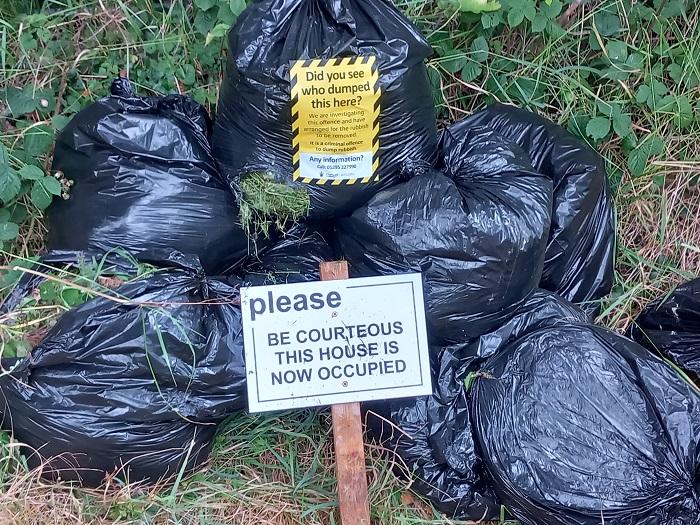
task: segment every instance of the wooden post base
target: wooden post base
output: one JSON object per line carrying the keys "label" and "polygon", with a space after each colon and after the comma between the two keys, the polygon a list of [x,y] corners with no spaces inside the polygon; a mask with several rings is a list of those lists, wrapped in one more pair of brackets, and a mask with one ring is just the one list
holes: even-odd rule
{"label": "wooden post base", "polygon": [[[338,496],[341,521],[342,525],[370,525],[369,507],[360,403],[355,402],[332,405],[332,419],[335,449]],[[321,280],[332,280],[345,279],[349,278],[347,262],[343,261],[323,262],[320,267]]]}

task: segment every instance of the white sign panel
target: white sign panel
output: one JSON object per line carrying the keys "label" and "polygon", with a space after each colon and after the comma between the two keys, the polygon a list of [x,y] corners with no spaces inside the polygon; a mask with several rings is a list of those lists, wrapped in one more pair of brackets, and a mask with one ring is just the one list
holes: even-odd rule
{"label": "white sign panel", "polygon": [[421,274],[401,275],[242,288],[241,294],[249,403],[250,411],[255,412],[424,395],[432,393]]}

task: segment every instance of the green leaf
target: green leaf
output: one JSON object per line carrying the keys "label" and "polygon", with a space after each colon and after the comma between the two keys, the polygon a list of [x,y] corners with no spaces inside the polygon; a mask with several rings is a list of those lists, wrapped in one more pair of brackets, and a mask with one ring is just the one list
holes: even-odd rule
{"label": "green leaf", "polygon": [[19,39],[21,47],[26,51],[31,51],[37,48],[37,41],[32,32],[27,31],[20,33]]}
{"label": "green leaf", "polygon": [[37,103],[37,109],[39,112],[47,114],[53,112],[56,106],[56,99],[55,95],[53,91],[49,89],[37,89],[34,93],[34,98]]}
{"label": "green leaf", "polygon": [[614,62],[625,62],[628,56],[627,45],[625,42],[617,40],[610,40],[606,45],[606,51],[609,59]]}
{"label": "green leaf", "polygon": [[595,51],[599,51],[602,50],[600,43],[596,35],[592,30],[589,34],[588,39],[588,44],[591,49]]}
{"label": "green leaf", "polygon": [[[21,270],[11,270],[10,271],[4,272],[0,274],[0,288],[8,288],[15,285],[24,274]],[[8,266],[13,267],[26,268],[30,268],[34,266],[38,259],[37,255],[27,258],[14,258],[9,262]]]}
{"label": "green leaf", "polygon": [[684,95],[678,98],[678,104],[679,112],[676,118],[674,116],[674,124],[683,130],[688,127],[696,121],[695,112],[688,97]]}
{"label": "green leaf", "polygon": [[533,21],[537,14],[534,3],[526,3],[526,4],[522,6],[522,11],[524,15],[525,18],[530,21]]}
{"label": "green leaf", "polygon": [[628,156],[632,151],[638,145],[638,141],[633,129],[621,142],[622,151]]}
{"label": "green leaf", "polygon": [[501,4],[496,0],[458,0],[459,8],[460,11],[465,12],[476,13],[476,14],[495,11],[499,10],[501,8]]}
{"label": "green leaf", "polygon": [[71,118],[67,116],[63,115],[58,115],[52,118],[52,124],[54,128],[58,131],[62,130],[71,120]]}
{"label": "green leaf", "polygon": [[59,286],[63,286],[57,282],[53,281],[47,281],[40,284],[38,288],[40,297],[42,301],[53,304],[56,304],[60,296]]}
{"label": "green leaf", "polygon": [[16,238],[19,232],[19,227],[17,224],[10,222],[4,222],[0,224],[0,241],[10,241]]}
{"label": "green leaf", "polygon": [[669,75],[676,83],[680,83],[683,79],[683,68],[679,64],[675,63],[671,63],[667,69]]}
{"label": "green leaf", "polygon": [[230,28],[230,26],[226,24],[217,24],[207,35],[205,41],[205,46],[208,46],[213,40],[221,38],[225,36]]}
{"label": "green leaf", "polygon": [[663,83],[653,79],[649,84],[640,86],[637,92],[636,99],[638,103],[646,103],[650,109],[655,110],[660,106],[664,104],[663,98],[668,92],[667,86]]}
{"label": "green leaf", "polygon": [[217,14],[217,20],[221,23],[230,26],[234,24],[236,20],[237,16],[231,10],[229,4],[223,4],[219,6]]}
{"label": "green leaf", "polygon": [[640,53],[633,53],[628,56],[626,63],[627,66],[633,69],[643,69],[645,62],[645,56]]}
{"label": "green leaf", "polygon": [[543,4],[545,5],[540,4],[540,8],[543,13],[549,18],[554,19],[559,15],[562,10],[563,6],[561,0],[552,0]]}
{"label": "green leaf", "polygon": [[671,100],[670,103],[664,105],[663,109],[659,108],[659,111],[665,111],[673,113],[673,124],[680,129],[684,129],[690,126],[695,120],[694,110],[689,98],[684,95],[676,97],[670,95]]}
{"label": "green leaf", "polygon": [[470,48],[471,54],[471,58],[477,62],[483,63],[487,60],[489,52],[489,48],[488,44],[486,40],[482,35],[472,41]]}
{"label": "green leaf", "polygon": [[196,80],[196,71],[193,65],[186,63],[180,66],[180,75],[179,79],[187,86],[191,86],[195,84]]}
{"label": "green leaf", "polygon": [[461,70],[467,62],[466,56],[462,53],[443,58],[440,63],[445,70],[450,73],[455,73]]}
{"label": "green leaf", "polygon": [[549,21],[546,16],[541,13],[537,13],[537,14],[532,21],[532,32],[539,33],[544,31]]}
{"label": "green leaf", "polygon": [[60,183],[58,179],[53,177],[47,176],[40,180],[41,184],[48,193],[56,196],[60,196],[62,192],[62,188]]}
{"label": "green leaf", "polygon": [[655,109],[660,112],[665,112],[670,113],[674,111],[676,106],[676,97],[673,95],[666,95],[658,100]]}
{"label": "green leaf", "polygon": [[0,143],[0,177],[2,176],[10,170],[9,159],[9,155],[6,148],[4,144]]}
{"label": "green leaf", "polygon": [[23,20],[27,27],[40,28],[44,26],[49,19],[48,15],[43,13],[33,13],[26,16]]}
{"label": "green leaf", "polygon": [[46,27],[39,27],[36,31],[37,36],[41,42],[45,44],[50,42],[52,40],[53,32]]}
{"label": "green leaf", "polygon": [[595,14],[593,21],[600,35],[605,36],[612,36],[618,34],[621,30],[619,15],[608,12],[602,11]]}
{"label": "green leaf", "polygon": [[649,140],[647,141],[648,147],[651,155],[656,156],[663,154],[665,149],[664,147],[665,145],[663,140],[660,137],[654,136]]}
{"label": "green leaf", "polygon": [[194,0],[194,5],[200,9],[205,10],[206,10],[212,7],[217,4],[217,0]]}
{"label": "green leaf", "polygon": [[665,184],[665,174],[661,173],[662,174],[656,174],[652,177],[652,181],[654,185],[662,189]]}
{"label": "green leaf", "polygon": [[471,82],[477,79],[481,75],[482,71],[482,68],[477,62],[469,60],[464,66],[461,72],[461,77],[463,81],[467,82]]}
{"label": "green leaf", "polygon": [[562,38],[567,35],[567,30],[562,27],[556,19],[550,21],[547,26],[547,32],[552,38],[557,39]]}
{"label": "green leaf", "polygon": [[616,108],[619,110],[619,105],[612,103],[608,103],[601,100],[597,100],[596,103],[599,112],[608,117],[611,117]]}
{"label": "green leaf", "polygon": [[612,67],[601,69],[601,78],[613,80],[618,80],[623,81],[628,79],[630,75],[630,72],[621,69],[617,66],[612,66]]}
{"label": "green leaf", "polygon": [[12,206],[11,213],[11,221],[20,224],[24,222],[29,217],[29,213],[26,206],[23,204],[16,204]]}
{"label": "green leaf", "polygon": [[686,4],[683,0],[669,0],[664,2],[657,0],[653,3],[656,9],[662,8],[659,15],[660,20],[665,20],[674,17],[683,16],[686,12],[687,7]]}
{"label": "green leaf", "polygon": [[9,210],[5,208],[0,208],[0,223],[2,223],[10,221],[11,214]]}
{"label": "green leaf", "polygon": [[32,186],[30,196],[32,202],[35,206],[41,210],[45,209],[51,204],[52,200],[52,196],[50,192],[45,188],[41,181],[35,181]]}
{"label": "green leaf", "polygon": [[33,96],[33,86],[30,85],[23,88],[10,87],[5,90],[3,97],[13,116],[18,117],[24,114],[34,111],[38,106],[38,100],[35,100]]}
{"label": "green leaf", "polygon": [[230,0],[230,4],[229,5],[231,10],[233,14],[237,16],[241,14],[246,8],[246,4],[245,0]]}
{"label": "green leaf", "polygon": [[482,26],[486,29],[493,28],[497,27],[502,21],[502,11],[496,11],[494,12],[486,13],[482,14],[481,18],[481,22]]}
{"label": "green leaf", "polygon": [[478,372],[472,371],[465,377],[464,382],[465,391],[469,391],[472,385],[477,378],[478,376]]}
{"label": "green leaf", "polygon": [[643,85],[638,88],[635,98],[636,102],[641,104],[645,102],[649,99],[651,95],[651,91],[650,87],[646,85]]}
{"label": "green leaf", "polygon": [[640,176],[644,173],[649,157],[648,150],[640,145],[635,148],[630,154],[628,160],[628,166],[631,172],[635,176]]}
{"label": "green leaf", "polygon": [[524,11],[521,9],[513,9],[508,12],[507,19],[508,25],[512,28],[519,26],[523,22],[524,18]]}
{"label": "green leaf", "polygon": [[530,104],[541,105],[541,103],[545,90],[544,84],[534,79],[527,77],[516,77],[506,91],[508,94],[526,104]]}
{"label": "green leaf", "polygon": [[24,150],[27,155],[34,157],[48,153],[53,143],[53,131],[48,125],[41,125],[30,128],[26,131],[24,137]]}
{"label": "green leaf", "polygon": [[585,138],[585,128],[589,120],[589,118],[585,115],[578,114],[573,116],[569,120],[567,124],[567,130],[576,136],[581,138]]}
{"label": "green leaf", "polygon": [[213,11],[206,11],[202,10],[197,12],[194,22],[194,26],[198,33],[206,37],[206,36],[214,27],[217,21],[217,18]]}
{"label": "green leaf", "polygon": [[21,182],[19,177],[13,170],[9,169],[4,174],[0,175],[0,200],[2,200],[5,205],[9,204],[19,193],[21,189]]}
{"label": "green leaf", "polygon": [[24,165],[19,171],[19,175],[22,179],[27,180],[38,180],[44,177],[44,172],[39,167],[32,165]]}
{"label": "green leaf", "polygon": [[586,134],[595,140],[600,140],[606,137],[609,132],[611,127],[611,123],[609,119],[605,117],[600,116],[594,118],[589,121],[586,127]]}
{"label": "green leaf", "polygon": [[632,121],[629,114],[622,113],[618,106],[612,114],[612,123],[614,132],[621,138],[625,138],[626,136],[630,134]]}
{"label": "green leaf", "polygon": [[70,308],[76,307],[82,304],[86,301],[86,294],[82,293],[80,290],[73,288],[66,287],[61,290],[61,298],[65,305]]}
{"label": "green leaf", "polygon": [[649,138],[637,146],[630,154],[628,160],[628,165],[633,175],[640,176],[643,174],[649,160],[652,156],[661,155],[664,151],[664,142],[658,137],[654,136]]}

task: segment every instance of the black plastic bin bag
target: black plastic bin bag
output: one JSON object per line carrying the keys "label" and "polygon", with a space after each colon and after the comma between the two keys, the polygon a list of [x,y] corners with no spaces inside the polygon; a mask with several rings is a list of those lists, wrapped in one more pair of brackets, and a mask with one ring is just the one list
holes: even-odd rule
{"label": "black plastic bin bag", "polygon": [[[424,61],[431,53],[431,48],[418,29],[387,0],[262,0],[254,3],[241,15],[229,35],[229,58],[226,73],[221,89],[213,138],[214,152],[222,171],[235,188],[241,189],[241,180],[253,173],[263,173],[275,181],[297,189],[309,197],[309,217],[335,217],[348,214],[379,191],[398,182],[404,159],[432,161],[436,156],[437,134],[431,87]],[[374,56],[379,86],[378,151],[372,159],[378,160],[378,169],[372,172],[369,182],[361,180],[334,185],[329,177],[321,186],[322,171],[314,171],[314,181],[294,180],[293,135],[292,116],[299,114],[291,100],[290,67],[293,61],[316,59],[327,61],[324,67],[335,67],[336,59],[360,62]],[[318,136],[330,132],[322,120],[329,119],[327,108],[316,125],[320,126]],[[354,151],[348,141],[339,141],[351,149],[341,154],[335,146],[326,151],[335,155],[351,155]],[[352,123],[338,123],[336,127],[356,125]],[[357,96],[368,97],[364,91]]]}
{"label": "black plastic bin bag", "polygon": [[174,250],[198,256],[207,272],[216,273],[240,263],[255,247],[239,226],[238,208],[232,192],[220,178],[208,142],[210,122],[204,108],[187,97],[176,95],[143,98],[135,96],[127,79],[116,79],[112,86],[112,95],[103,98],[79,112],[59,134],[54,152],[52,170],[62,172],[67,179],[74,181],[69,200],[56,200],[48,210],[48,247],[52,250],[81,250],[106,253],[118,247],[135,254],[148,250]]}
{"label": "black plastic bin bag", "polygon": [[497,352],[506,344],[528,333],[566,322],[584,321],[587,317],[578,308],[548,292],[537,290],[522,302],[511,318],[493,331],[471,340],[434,350],[433,383],[433,396],[394,400],[369,404],[366,420],[372,435],[383,442],[385,447],[398,455],[413,475],[411,489],[430,500],[437,508],[452,517],[473,520],[499,519],[500,503],[488,479],[475,441],[469,409],[470,386],[482,362]]}
{"label": "black plastic bin bag", "polygon": [[320,223],[299,223],[283,234],[279,234],[279,240],[261,253],[259,257],[251,257],[251,261],[244,269],[245,275],[244,280],[252,285],[279,284],[320,280],[320,263],[335,260],[334,251],[331,245],[331,228]]}
{"label": "black plastic bin bag", "polygon": [[630,337],[649,349],[661,353],[686,370],[700,377],[700,277],[678,286],[671,294],[655,301],[645,308],[630,327],[629,332]]}
{"label": "black plastic bin bag", "polygon": [[512,515],[524,525],[697,525],[700,521],[700,397],[697,390],[670,367],[638,344],[603,328],[581,324],[563,324],[529,333],[507,344],[500,352],[483,364],[475,381],[471,405],[471,412],[477,444],[495,492]]}
{"label": "black plastic bin bag", "polygon": [[382,192],[348,218],[339,220],[337,230],[340,249],[349,262],[351,274],[358,276],[382,275],[414,271],[423,272],[427,319],[430,335],[437,344],[459,343],[485,333],[508,319],[519,302],[536,288],[541,276],[551,209],[551,181],[533,170],[522,151],[517,145],[486,128],[475,128],[453,136],[449,127],[445,141],[446,175],[432,169],[400,185]]}
{"label": "black plastic bin bag", "polygon": [[513,140],[525,150],[535,170],[544,174],[552,179],[554,189],[552,223],[546,255],[541,287],[552,291],[575,303],[580,303],[588,312],[594,312],[598,306],[595,301],[607,295],[612,288],[615,244],[615,216],[603,158],[585,143],[551,121],[534,113],[510,106],[496,104],[461,121],[458,127],[486,126]]}
{"label": "black plastic bin bag", "polygon": [[[0,377],[0,414],[3,428],[12,432],[16,440],[27,446],[22,449],[32,467],[41,466],[45,477],[75,480],[96,487],[110,474],[121,480],[157,482],[197,468],[206,460],[219,422],[229,415],[246,407],[244,354],[238,289],[230,284],[205,278],[195,260],[178,256],[169,261],[181,267],[161,270],[150,276],[124,284],[114,291],[120,303],[99,296],[63,314],[30,355],[9,368],[11,373]],[[13,303],[20,299],[16,294],[10,296]]]}

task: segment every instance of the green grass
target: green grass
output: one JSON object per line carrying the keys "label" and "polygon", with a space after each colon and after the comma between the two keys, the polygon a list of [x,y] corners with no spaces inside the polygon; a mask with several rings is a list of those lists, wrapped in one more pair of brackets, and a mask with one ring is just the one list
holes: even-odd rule
{"label": "green grass", "polygon": [[36,257],[30,259],[16,258],[8,265],[0,268],[0,300],[4,300],[20,283],[20,279],[29,272],[43,280],[34,289],[28,290],[15,309],[9,312],[0,314],[0,356],[4,358],[25,357],[65,312],[86,302],[90,299],[99,295],[113,297],[113,289],[128,281],[150,275],[156,271],[154,267],[132,260],[134,271],[130,275],[112,272],[107,265],[106,258],[80,261],[75,264],[58,268],[40,262]]}
{"label": "green grass", "polygon": [[310,204],[310,198],[306,190],[302,187],[291,187],[285,184],[275,182],[271,177],[264,173],[258,172],[252,172],[242,177],[240,184],[240,219],[244,229],[250,235],[261,233],[267,236],[273,226],[280,231],[284,231],[308,215]]}
{"label": "green grass", "polygon": [[[700,263],[700,14],[694,1],[658,0],[641,3],[622,0],[575,4],[529,0],[506,0],[484,4],[494,11],[472,12],[484,8],[472,0],[397,0],[397,4],[417,22],[437,52],[428,65],[441,122],[451,122],[493,101],[513,103],[549,116],[598,149],[606,156],[617,207],[618,225],[616,283],[599,321],[621,331],[646,302],[699,271]],[[125,69],[141,94],[181,92],[192,96],[213,111],[222,70],[225,30],[243,6],[240,0],[47,0],[40,2],[1,0],[0,7],[0,234],[5,263],[15,257],[32,257],[44,244],[43,210],[70,187],[48,172],[53,135],[81,108],[106,93],[111,79]],[[320,524],[337,523],[328,413],[302,412],[271,416],[235,416],[218,436],[211,462],[203,471],[163,490],[127,485],[93,492],[39,481],[3,433],[0,438],[0,523],[37,523]],[[378,524],[450,523],[407,491],[410,482],[397,479],[391,471],[398,459],[367,446],[372,510]],[[292,216],[305,206],[300,199],[292,208]]]}

